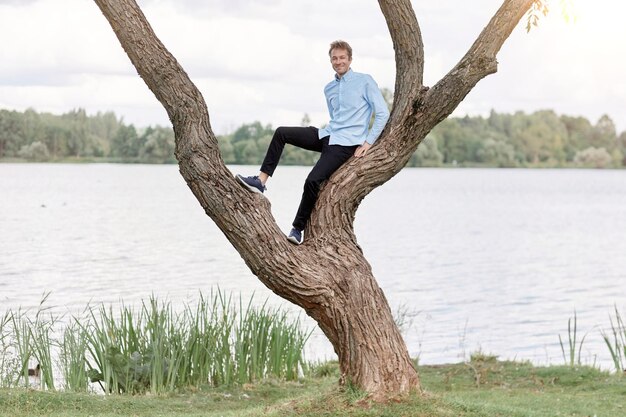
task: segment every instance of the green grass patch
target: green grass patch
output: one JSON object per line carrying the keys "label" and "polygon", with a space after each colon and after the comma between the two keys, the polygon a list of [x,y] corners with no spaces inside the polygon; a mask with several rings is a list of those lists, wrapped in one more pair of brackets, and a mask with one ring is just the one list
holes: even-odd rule
{"label": "green grass patch", "polygon": [[[83,392],[99,390],[103,393],[126,394],[158,394],[199,387],[203,385],[226,386],[256,382],[270,377],[293,381],[306,372],[308,365],[302,353],[310,332],[302,329],[299,320],[289,318],[286,312],[263,305],[253,305],[252,300],[235,302],[232,297],[217,290],[206,297],[201,294],[197,303],[184,305],[181,311],[175,310],[170,302],[152,297],[138,308],[122,304],[118,308],[102,305],[87,308],[85,316],[61,318],[48,313],[43,306],[47,294],[36,311],[8,311],[0,320],[0,387],[31,387],[34,379],[41,387],[51,391],[61,388],[66,391]],[[35,372],[36,365],[38,373],[35,379],[28,375]]]}
{"label": "green grass patch", "polygon": [[419,367],[424,395],[414,395],[380,404],[370,402],[356,390],[337,386],[337,363],[318,364],[312,371],[326,376],[314,376],[291,382],[280,379],[266,380],[252,384],[238,384],[228,387],[203,386],[196,389],[155,395],[109,396],[66,392],[53,392],[18,389],[0,389],[0,416],[22,417],[39,416],[61,417],[96,416],[160,416],[167,417],[190,416],[267,416],[274,417],[299,416],[319,417],[324,416],[377,417],[422,416],[426,417],[443,416],[457,417],[462,416],[540,417],[573,416],[623,417],[626,413],[626,378],[589,367],[573,367],[566,366],[536,367],[524,362],[502,362],[489,355],[473,355],[471,362],[447,365],[425,366]]}

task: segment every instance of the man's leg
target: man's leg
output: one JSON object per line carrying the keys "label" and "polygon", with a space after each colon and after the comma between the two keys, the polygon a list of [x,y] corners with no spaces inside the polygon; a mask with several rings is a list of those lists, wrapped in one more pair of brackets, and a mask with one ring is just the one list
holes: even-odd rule
{"label": "man's leg", "polygon": [[301,231],[304,229],[314,207],[322,183],[326,180],[344,163],[352,156],[353,156],[357,146],[328,145],[328,138],[323,138],[323,150],[320,158],[309,174],[305,182],[301,202],[293,224],[294,229]]}
{"label": "man's leg", "polygon": [[269,176],[272,176],[278,164],[286,143],[308,150],[322,152],[322,142],[318,137],[318,129],[314,127],[279,127],[275,131],[267,151],[258,176],[253,176],[245,177],[239,174],[236,175],[237,180],[250,191],[256,193],[263,194],[265,190],[265,184]]}
{"label": "man's leg", "polygon": [[278,127],[275,132],[270,143],[260,170],[263,173],[272,176],[278,164],[284,148],[285,144],[290,144],[304,149],[318,152],[322,152],[322,142],[318,136],[318,129],[314,127]]}

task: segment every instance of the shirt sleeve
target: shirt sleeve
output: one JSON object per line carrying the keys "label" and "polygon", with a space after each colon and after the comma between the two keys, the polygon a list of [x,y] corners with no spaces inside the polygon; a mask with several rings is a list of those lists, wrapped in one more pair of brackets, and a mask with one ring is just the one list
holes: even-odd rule
{"label": "shirt sleeve", "polygon": [[368,81],[366,85],[366,98],[368,102],[372,107],[373,112],[375,116],[373,124],[367,136],[366,140],[369,144],[373,144],[380,135],[386,124],[389,118],[389,110],[381,92],[373,78],[369,77]]}
{"label": "shirt sleeve", "polygon": [[325,88],[324,92],[329,114],[331,121],[333,117],[333,108],[330,99],[330,95],[327,88]]}

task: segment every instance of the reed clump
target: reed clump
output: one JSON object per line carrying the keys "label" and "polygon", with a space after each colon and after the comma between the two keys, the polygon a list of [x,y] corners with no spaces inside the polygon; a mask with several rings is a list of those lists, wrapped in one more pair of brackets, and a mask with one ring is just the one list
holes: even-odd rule
{"label": "reed clump", "polygon": [[[79,392],[98,390],[107,393],[162,393],[206,385],[219,386],[250,383],[270,377],[291,380],[297,379],[308,367],[304,357],[304,346],[311,332],[302,329],[298,319],[291,319],[285,311],[268,307],[266,302],[260,306],[254,305],[252,298],[245,304],[241,298],[235,303],[232,296],[217,290],[207,296],[201,294],[197,303],[184,305],[182,310],[175,310],[172,304],[152,296],[137,308],[123,304],[115,308],[103,304],[89,307],[82,316],[58,317],[42,314],[46,311],[41,306],[32,319],[28,311],[8,311],[0,319],[0,387],[31,386],[34,380],[44,389],[55,390],[55,377],[62,382],[62,389]],[[37,378],[28,375],[29,366],[39,365]]]}
{"label": "reed clump", "polygon": [[563,358],[566,364],[573,368],[573,367],[582,365],[582,360],[581,358],[583,345],[587,335],[586,333],[578,342],[579,333],[578,335],[577,314],[575,310],[574,312],[573,321],[571,317],[568,320],[567,347],[561,335],[558,336]]}
{"label": "reed clump", "polygon": [[616,305],[615,307],[615,317],[609,316],[610,322],[610,330],[606,331],[602,331],[602,336],[608,348],[616,370],[619,373],[626,374],[626,325]]}

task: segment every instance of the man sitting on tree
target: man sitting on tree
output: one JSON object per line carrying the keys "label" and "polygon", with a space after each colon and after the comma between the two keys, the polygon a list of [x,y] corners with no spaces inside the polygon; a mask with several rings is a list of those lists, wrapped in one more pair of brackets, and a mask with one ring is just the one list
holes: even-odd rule
{"label": "man sitting on tree", "polygon": [[[258,176],[243,177],[237,173],[236,178],[250,191],[262,194],[265,190],[265,184],[276,168],[286,143],[322,154],[305,181],[303,194],[288,240],[297,245],[303,243],[303,231],[314,207],[322,183],[353,155],[358,158],[363,156],[380,135],[389,117],[389,112],[384,99],[374,79],[368,74],[353,72],[350,66],[352,59],[352,49],[347,42],[338,40],[331,43],[329,53],[331,64],[336,73],[334,79],[324,87],[324,92],[330,116],[330,123],[322,129],[311,127],[280,127],[276,129],[269,146]],[[369,125],[373,113],[375,115],[374,122],[370,130]]]}

